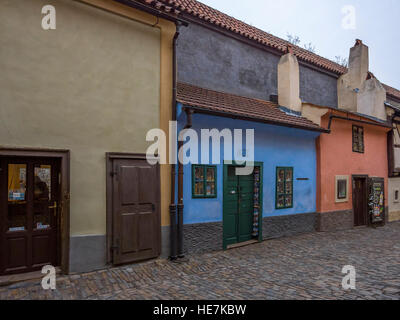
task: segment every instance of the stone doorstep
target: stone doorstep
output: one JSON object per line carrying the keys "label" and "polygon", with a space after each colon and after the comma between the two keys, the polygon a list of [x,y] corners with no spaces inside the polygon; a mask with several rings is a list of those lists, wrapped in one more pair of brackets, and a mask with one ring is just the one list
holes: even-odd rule
{"label": "stone doorstep", "polygon": [[[29,272],[27,273],[15,274],[0,276],[0,287],[8,286],[16,283],[29,281],[36,280],[40,279],[44,277],[44,273],[43,275],[40,270],[38,271]],[[61,269],[57,267],[56,270],[57,275],[61,274]]]}
{"label": "stone doorstep", "polygon": [[259,243],[259,241],[257,240],[251,240],[244,242],[231,245],[227,246],[227,248],[228,250],[242,247],[250,245],[257,243]]}

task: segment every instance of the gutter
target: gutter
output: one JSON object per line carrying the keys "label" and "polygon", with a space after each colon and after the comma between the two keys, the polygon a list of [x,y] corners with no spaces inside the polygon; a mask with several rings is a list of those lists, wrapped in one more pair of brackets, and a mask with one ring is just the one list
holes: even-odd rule
{"label": "gutter", "polygon": [[333,119],[337,119],[349,121],[354,122],[371,125],[376,126],[378,126],[393,129],[392,126],[391,126],[387,124],[381,124],[379,123],[366,120],[361,120],[345,117],[331,114],[329,117],[328,131],[329,130],[331,130],[332,120]]}
{"label": "gutter", "polygon": [[330,129],[326,129],[321,127],[309,127],[288,123],[271,120],[262,119],[248,116],[241,116],[234,113],[219,111],[206,110],[200,107],[196,107],[188,105],[185,101],[178,101],[186,106],[184,107],[189,108],[198,113],[206,114],[237,119],[248,121],[263,123],[280,126],[287,127],[304,130],[316,132],[326,133],[330,133]]}

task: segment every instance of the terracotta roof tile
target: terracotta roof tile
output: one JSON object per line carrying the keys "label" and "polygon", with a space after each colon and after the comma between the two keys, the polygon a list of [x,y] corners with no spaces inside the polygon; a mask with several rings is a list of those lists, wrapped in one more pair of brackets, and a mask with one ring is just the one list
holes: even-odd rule
{"label": "terracotta roof tile", "polygon": [[219,92],[183,83],[178,83],[177,97],[177,101],[185,105],[197,108],[201,110],[219,114],[224,114],[241,117],[245,119],[271,123],[279,125],[302,128],[302,129],[318,131],[327,131],[303,117],[286,113],[279,108],[278,104],[268,101],[244,97],[227,93]]}
{"label": "terracotta roof tile", "polygon": [[[282,39],[243,22],[195,0],[159,0],[156,2],[162,2],[190,15],[225,29],[241,35],[256,42],[277,50],[286,53],[288,45],[292,45],[287,41]],[[299,59],[340,75],[346,73],[348,69],[326,58],[322,57],[303,48],[293,45],[293,52]],[[400,91],[385,85],[388,94],[400,99]],[[147,1],[153,2],[150,0],[144,0]]]}
{"label": "terracotta roof tile", "polygon": [[159,0],[128,0],[134,2],[139,2],[148,6],[164,12],[167,13],[175,15],[179,14],[179,11],[174,4],[168,5],[167,2],[169,1]]}
{"label": "terracotta roof tile", "polygon": [[387,93],[387,95],[392,96],[398,99],[400,99],[400,90],[394,88],[387,85],[383,84],[383,86],[385,89]]}

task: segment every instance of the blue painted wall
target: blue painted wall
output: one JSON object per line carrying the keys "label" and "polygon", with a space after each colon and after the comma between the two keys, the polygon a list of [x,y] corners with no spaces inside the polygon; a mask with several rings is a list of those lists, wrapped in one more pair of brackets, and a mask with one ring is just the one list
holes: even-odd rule
{"label": "blue painted wall", "polygon": [[[200,114],[193,114],[193,129],[197,131],[200,139],[200,129],[216,129],[221,130],[225,128],[234,129],[255,129],[255,162],[264,162],[263,193],[263,217],[267,217],[316,212],[316,155],[315,140],[320,133],[310,131],[278,126]],[[217,199],[192,199],[192,178],[191,165],[184,165],[184,223],[188,224],[212,222],[222,222],[223,214],[223,138],[221,144],[221,164],[217,165]],[[290,209],[275,210],[276,167],[287,167],[294,167],[294,207]],[[186,115],[181,112],[178,116],[178,132],[186,122]],[[297,178],[308,178],[308,181],[298,181]],[[199,164],[201,160],[201,149],[199,144]]]}

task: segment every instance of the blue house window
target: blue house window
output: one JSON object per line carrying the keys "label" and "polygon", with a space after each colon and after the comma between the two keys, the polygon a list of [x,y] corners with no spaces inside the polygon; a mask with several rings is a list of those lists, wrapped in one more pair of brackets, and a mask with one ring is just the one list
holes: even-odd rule
{"label": "blue house window", "polygon": [[217,187],[216,176],[217,168],[216,166],[196,165],[192,165],[192,198],[217,198]]}
{"label": "blue house window", "polygon": [[293,208],[293,167],[278,167],[276,171],[276,209],[282,209]]}

